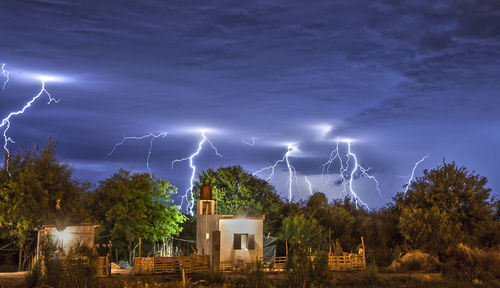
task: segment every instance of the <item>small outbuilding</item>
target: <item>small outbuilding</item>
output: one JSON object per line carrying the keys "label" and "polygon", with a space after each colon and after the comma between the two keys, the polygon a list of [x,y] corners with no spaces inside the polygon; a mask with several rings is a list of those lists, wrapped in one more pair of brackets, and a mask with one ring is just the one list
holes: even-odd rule
{"label": "small outbuilding", "polygon": [[204,255],[210,255],[210,259],[211,267],[217,269],[221,264],[230,265],[244,265],[244,264],[257,261],[263,257],[263,227],[264,215],[251,216],[245,215],[226,215],[216,214],[215,202],[212,198],[212,192],[209,183],[204,183],[201,189],[201,196],[197,204],[197,213],[196,242],[197,254]]}
{"label": "small outbuilding", "polygon": [[94,248],[95,229],[95,225],[90,223],[82,223],[77,225],[71,225],[67,226],[63,229],[58,229],[56,225],[43,225],[41,229],[38,232],[37,250],[38,257],[41,257],[42,249],[42,241],[46,240],[55,245],[59,250],[65,254],[69,253],[70,251],[78,246],[86,247],[90,249]]}

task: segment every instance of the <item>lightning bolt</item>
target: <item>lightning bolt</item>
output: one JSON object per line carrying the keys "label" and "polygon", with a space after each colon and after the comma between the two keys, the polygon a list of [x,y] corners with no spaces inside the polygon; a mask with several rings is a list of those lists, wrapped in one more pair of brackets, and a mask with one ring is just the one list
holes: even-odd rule
{"label": "lightning bolt", "polygon": [[179,159],[176,159],[171,162],[171,166],[173,169],[174,164],[178,162],[189,161],[189,165],[192,171],[190,178],[190,186],[186,191],[185,195],[181,197],[181,208],[183,204],[185,198],[187,202],[187,210],[192,217],[194,214],[193,210],[194,204],[193,190],[197,167],[193,163],[194,158],[199,155],[202,150],[204,143],[208,142],[214,151],[217,156],[222,157],[222,155],[218,153],[218,151],[214,144],[206,137],[204,129],[201,132],[201,139],[198,144],[198,148],[194,153],[187,157]]}
{"label": "lightning bolt", "polygon": [[8,170],[8,163],[10,156],[10,152],[8,148],[8,143],[16,143],[11,137],[7,136],[7,133],[10,128],[11,120],[12,117],[22,114],[29,108],[30,108],[33,103],[44,94],[46,94],[49,100],[46,104],[50,104],[53,102],[58,103],[61,99],[57,100],[51,96],[51,95],[45,88],[45,81],[42,79],[40,79],[42,84],[41,89],[33,98],[24,105],[22,109],[10,113],[7,117],[2,120],[0,124],[0,128],[6,127],[5,128],[3,133],[4,143],[3,147],[7,154],[6,169],[10,176],[10,172]]}
{"label": "lightning bolt", "polygon": [[10,72],[5,69],[6,64],[4,62],[1,67],[3,75],[4,75],[5,79],[3,83],[3,86],[2,91],[3,89],[4,91],[6,86],[9,81],[9,76]]}
{"label": "lightning bolt", "polygon": [[[351,140],[342,140],[338,137],[336,140],[336,147],[330,154],[328,161],[321,165],[322,171],[322,176],[326,172],[329,177],[329,170],[334,161],[338,159],[340,165],[339,170],[340,181],[342,184],[344,194],[348,189],[350,196],[351,194],[353,198],[357,207],[359,207],[359,203],[363,206],[369,209],[368,205],[361,200],[354,190],[353,185],[353,181],[357,173],[361,176],[368,178],[374,182],[376,187],[375,187],[380,196],[382,198],[378,180],[372,175],[368,173],[372,168],[365,168],[359,164],[356,154],[351,151]],[[339,144],[341,141],[347,143],[347,158],[345,163],[340,153]],[[350,168],[349,166],[350,160],[352,163],[352,167],[349,174],[348,172]]]}
{"label": "lightning bolt", "polygon": [[306,175],[304,175],[305,181],[308,185],[309,193],[310,195],[314,194],[312,192],[312,185],[310,181],[308,179]]}
{"label": "lightning bolt", "polygon": [[410,175],[401,178],[407,178],[409,179],[407,184],[405,186],[404,195],[407,192],[414,177],[415,171],[418,165],[422,163],[425,159],[429,157],[429,155],[427,155],[425,156],[415,163],[415,164]]}
{"label": "lightning bolt", "polygon": [[263,168],[253,173],[254,176],[267,170],[272,170],[266,179],[266,181],[269,181],[274,175],[275,169],[280,163],[285,162],[289,173],[288,186],[288,196],[290,203],[292,200],[292,184],[293,182],[292,177],[293,177],[297,178],[296,173],[296,169],[290,164],[289,157],[290,153],[296,149],[296,147],[292,144],[288,144],[287,147],[287,151],[282,158],[274,162],[274,164]]}
{"label": "lightning bolt", "polygon": [[242,142],[248,145],[253,147],[254,145],[255,147],[255,137],[250,138],[252,139],[252,142],[247,141],[244,139],[242,139]]}
{"label": "lightning bolt", "polygon": [[339,176],[341,177],[341,181],[343,188],[343,193],[346,193],[347,189],[347,178],[345,174],[347,172],[348,168],[348,164],[346,161],[346,167],[344,167],[344,162],[340,154],[339,145],[340,139],[341,138],[337,137],[336,142],[336,147],[330,154],[328,161],[324,163],[321,165],[322,171],[321,177],[323,178],[323,176],[326,171],[328,178],[328,179],[323,186],[323,188],[327,185],[330,180],[330,177],[329,170],[331,166],[336,159],[338,159],[340,165],[339,166]]}
{"label": "lightning bolt", "polygon": [[150,175],[151,176],[152,176],[152,172],[149,165],[152,151],[153,143],[155,139],[159,138],[163,138],[167,136],[167,132],[162,132],[164,133],[155,134],[151,133],[141,136],[127,136],[122,139],[122,141],[114,145],[113,149],[105,156],[106,160],[115,152],[118,147],[122,145],[128,140],[140,140],[151,137],[148,153],[147,155],[146,166]]}
{"label": "lightning bolt", "polygon": [[[354,191],[352,183],[355,175],[355,173],[358,169],[359,168],[362,173],[366,173],[366,170],[362,168],[358,165],[358,161],[356,155],[357,154],[352,153],[351,150],[351,141],[346,139],[348,147],[348,152],[347,154],[348,158],[347,163],[349,162],[350,158],[354,159],[354,166],[352,170],[351,171],[350,176],[348,182],[349,186],[349,190],[354,199],[357,208],[358,206],[358,202],[360,203],[368,209],[369,209],[368,205],[362,201]],[[378,182],[376,182],[377,184],[377,190],[378,188]]]}
{"label": "lightning bolt", "polygon": [[338,137],[336,143],[336,147],[330,154],[330,156],[327,162],[326,162],[321,165],[322,171],[322,176],[321,174],[322,178],[326,170],[327,175],[329,175],[329,170],[332,164],[335,159],[339,159],[341,169],[340,170],[341,173],[339,174],[343,175],[342,171],[344,170],[343,163],[343,161],[339,153],[339,139]]}

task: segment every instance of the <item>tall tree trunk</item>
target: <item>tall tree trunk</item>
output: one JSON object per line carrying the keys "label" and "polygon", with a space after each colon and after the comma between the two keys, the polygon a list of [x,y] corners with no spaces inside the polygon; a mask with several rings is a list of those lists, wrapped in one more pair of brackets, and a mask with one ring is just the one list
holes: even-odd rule
{"label": "tall tree trunk", "polygon": [[132,246],[134,243],[129,240],[128,243],[129,241],[128,247],[129,265],[133,266],[132,265],[132,259],[135,258],[135,249],[137,248],[138,244],[136,244],[136,245],[132,247]]}
{"label": "tall tree trunk", "polygon": [[22,271],[29,270],[28,263],[27,263],[29,259],[31,256],[31,254],[27,248],[25,248],[23,254],[22,268],[21,266],[22,270]]}
{"label": "tall tree trunk", "polygon": [[18,272],[21,272],[22,266],[22,261],[23,263],[22,259],[23,253],[24,251],[22,243],[20,246],[19,244],[19,249],[18,266]]}

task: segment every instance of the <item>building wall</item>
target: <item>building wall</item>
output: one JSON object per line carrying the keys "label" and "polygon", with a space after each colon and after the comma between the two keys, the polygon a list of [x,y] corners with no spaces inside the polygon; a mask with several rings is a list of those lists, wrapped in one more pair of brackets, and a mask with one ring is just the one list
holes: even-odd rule
{"label": "building wall", "polygon": [[59,231],[54,227],[47,227],[41,230],[39,236],[44,237],[62,249],[64,253],[68,253],[79,245],[89,247],[91,250],[94,246],[94,237],[95,229],[93,225],[80,225],[76,226],[70,226],[66,227],[64,231]]}
{"label": "building wall", "polygon": [[[212,235],[212,231],[217,230],[218,219],[220,218],[220,215],[197,215],[196,236],[196,244],[197,254],[202,255],[212,255],[211,250],[212,246],[211,241]],[[206,237],[208,232],[208,238]]]}
{"label": "building wall", "polygon": [[[263,219],[233,218],[235,219],[219,219],[219,229],[221,232],[220,262],[224,262],[229,261],[234,262],[242,261],[246,263],[252,262],[263,256]],[[255,244],[254,250],[250,250],[246,249],[242,250],[234,250],[234,233],[243,234],[254,234]]]}

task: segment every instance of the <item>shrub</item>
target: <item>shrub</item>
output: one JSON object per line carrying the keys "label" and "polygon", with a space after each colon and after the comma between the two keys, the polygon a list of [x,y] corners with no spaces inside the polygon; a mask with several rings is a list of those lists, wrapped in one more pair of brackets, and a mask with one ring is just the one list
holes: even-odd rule
{"label": "shrub", "polygon": [[367,264],[366,270],[363,271],[362,276],[362,280],[363,284],[368,285],[376,285],[380,284],[380,277],[378,272],[378,268],[375,263],[371,262],[368,266]]}
{"label": "shrub", "polygon": [[28,273],[25,279],[25,286],[28,287],[35,287],[40,285],[42,277],[40,261],[37,261],[34,266],[32,270]]}
{"label": "shrub", "polygon": [[287,287],[330,287],[331,281],[330,273],[328,265],[328,257],[327,253],[317,251],[311,255],[306,245],[299,241],[294,240],[291,245],[291,249],[286,263],[287,275],[286,283]]}
{"label": "shrub", "polygon": [[426,253],[424,253],[418,250],[414,250],[407,253],[400,258],[396,260],[391,264],[389,268],[394,271],[398,271],[402,272],[407,271],[424,271],[428,272],[437,270],[439,264],[439,260],[435,257]]}
{"label": "shrub", "polygon": [[331,274],[329,270],[328,261],[328,254],[325,252],[319,252],[313,261],[312,280],[313,283],[315,287],[328,287],[330,286]]}
{"label": "shrub", "polygon": [[92,249],[81,245],[76,245],[66,256],[62,250],[58,248],[54,245],[45,240],[42,244],[42,260],[37,265],[40,272],[39,281],[36,280],[35,270],[32,273],[30,281],[34,285],[42,284],[53,288],[64,287],[97,287],[98,283],[97,274],[97,258],[92,255]]}
{"label": "shrub", "polygon": [[405,262],[403,266],[405,271],[417,271],[421,269],[421,260],[417,258],[417,257],[413,255]]}
{"label": "shrub", "polygon": [[259,262],[248,264],[245,270],[246,280],[246,286],[244,287],[251,288],[263,288],[272,287],[271,280],[270,282],[266,274],[262,269],[262,265],[260,262]]}
{"label": "shrub", "polygon": [[478,282],[500,280],[500,255],[499,251],[479,249],[476,248],[472,249],[464,244],[459,244],[454,248],[447,251],[445,258],[441,266],[441,272],[446,277],[458,280],[464,280]]}

